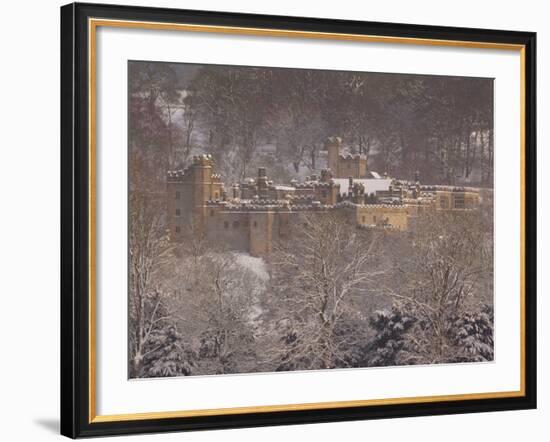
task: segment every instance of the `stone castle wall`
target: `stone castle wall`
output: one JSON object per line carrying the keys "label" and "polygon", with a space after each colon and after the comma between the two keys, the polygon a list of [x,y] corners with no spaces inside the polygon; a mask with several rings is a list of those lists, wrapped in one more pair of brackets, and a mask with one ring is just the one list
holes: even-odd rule
{"label": "stone castle wall", "polygon": [[[333,178],[333,170],[323,169],[320,178],[313,174],[302,183],[293,180],[289,186],[277,186],[267,179],[265,168],[260,168],[257,179],[248,181],[231,189],[229,198],[219,175],[214,174],[212,157],[207,154],[193,157],[193,162],[187,169],[171,172],[167,175],[168,224],[172,241],[184,241],[187,235],[202,236],[221,250],[233,250],[247,252],[254,256],[263,256],[270,253],[277,241],[291,239],[293,230],[302,213],[314,213],[320,215],[337,211],[344,213],[350,222],[365,228],[379,228],[404,231],[414,228],[416,218],[428,210],[470,210],[479,206],[480,194],[473,189],[450,188],[439,186],[429,187],[396,182],[397,186],[380,193],[381,200],[398,196],[400,203],[370,203],[362,184],[350,178],[351,192],[341,195],[340,186]],[[340,166],[339,146],[340,141],[336,140],[329,152],[329,163],[336,161],[336,171]],[[366,174],[366,157],[363,169],[357,168],[357,174]]]}

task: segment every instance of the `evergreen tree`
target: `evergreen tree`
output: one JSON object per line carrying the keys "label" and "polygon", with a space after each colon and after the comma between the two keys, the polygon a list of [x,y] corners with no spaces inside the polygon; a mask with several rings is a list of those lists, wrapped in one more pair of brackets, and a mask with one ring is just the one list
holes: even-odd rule
{"label": "evergreen tree", "polygon": [[376,335],[367,347],[368,361],[368,366],[385,366],[400,365],[399,355],[409,344],[406,334],[416,322],[416,318],[402,311],[401,306],[395,303],[391,309],[376,311],[371,317],[369,321],[371,326],[375,331]]}

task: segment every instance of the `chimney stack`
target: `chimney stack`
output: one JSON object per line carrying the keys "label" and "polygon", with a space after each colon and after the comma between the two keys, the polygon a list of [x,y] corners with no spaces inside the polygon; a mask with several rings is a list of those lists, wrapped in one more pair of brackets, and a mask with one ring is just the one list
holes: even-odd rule
{"label": "chimney stack", "polygon": [[267,197],[268,183],[266,172],[266,168],[265,167],[261,167],[259,168],[258,169],[258,176],[256,184],[257,186],[257,195],[262,199],[266,199]]}

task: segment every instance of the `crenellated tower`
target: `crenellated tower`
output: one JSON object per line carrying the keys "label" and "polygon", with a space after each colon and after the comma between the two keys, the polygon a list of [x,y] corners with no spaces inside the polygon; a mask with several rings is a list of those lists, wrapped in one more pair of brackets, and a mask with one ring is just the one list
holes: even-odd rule
{"label": "crenellated tower", "polygon": [[192,164],[184,170],[169,171],[167,175],[167,192],[170,230],[173,238],[180,240],[184,229],[191,227],[195,233],[204,232],[208,201],[217,201],[223,199],[224,189],[219,175],[213,173],[213,160],[211,155],[197,155],[192,158]]}

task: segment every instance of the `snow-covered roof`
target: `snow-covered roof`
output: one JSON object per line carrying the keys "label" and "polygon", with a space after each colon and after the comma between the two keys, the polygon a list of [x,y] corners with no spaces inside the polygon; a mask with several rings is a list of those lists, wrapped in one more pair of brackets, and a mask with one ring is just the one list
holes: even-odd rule
{"label": "snow-covered roof", "polygon": [[[353,178],[353,184],[359,183],[363,185],[365,189],[365,194],[370,194],[374,193],[378,191],[388,191],[390,187],[392,180],[391,178]],[[349,189],[349,178],[333,178],[334,182],[340,185],[340,194],[342,195],[348,193]]]}

